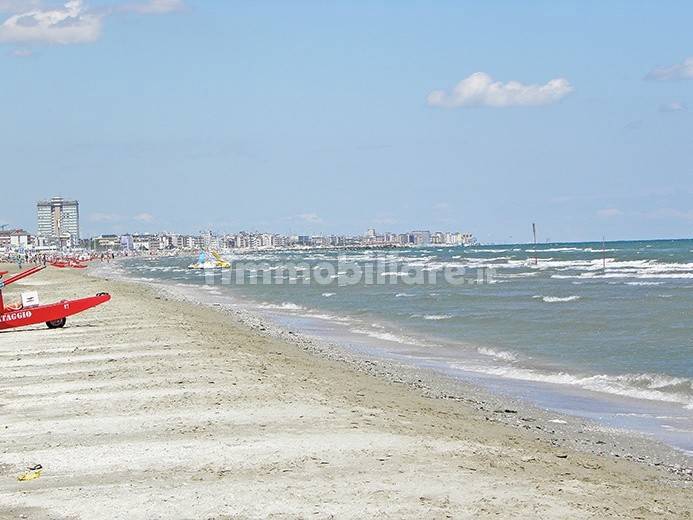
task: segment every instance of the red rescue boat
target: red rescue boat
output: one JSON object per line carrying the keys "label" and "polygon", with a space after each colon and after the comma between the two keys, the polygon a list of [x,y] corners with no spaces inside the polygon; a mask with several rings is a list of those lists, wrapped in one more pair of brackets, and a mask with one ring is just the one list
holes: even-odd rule
{"label": "red rescue boat", "polygon": [[2,289],[10,284],[39,272],[46,266],[37,266],[14,275],[4,280],[1,278],[8,273],[0,270],[0,330],[8,329],[41,323],[45,323],[50,328],[59,328],[65,325],[67,317],[84,311],[90,308],[97,306],[110,300],[110,295],[106,293],[100,293],[95,296],[72,300],[64,300],[52,304],[31,306],[5,306],[2,297]]}

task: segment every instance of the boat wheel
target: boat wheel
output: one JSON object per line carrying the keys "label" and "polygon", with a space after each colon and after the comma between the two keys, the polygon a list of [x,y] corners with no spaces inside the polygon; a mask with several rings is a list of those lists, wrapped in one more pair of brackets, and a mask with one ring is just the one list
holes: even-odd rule
{"label": "boat wheel", "polygon": [[47,327],[50,329],[63,328],[66,323],[66,318],[63,318],[59,319],[46,322]]}

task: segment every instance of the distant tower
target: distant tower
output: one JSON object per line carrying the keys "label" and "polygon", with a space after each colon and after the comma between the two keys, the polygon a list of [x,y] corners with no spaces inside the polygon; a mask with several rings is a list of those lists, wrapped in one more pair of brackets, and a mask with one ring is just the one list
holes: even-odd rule
{"label": "distant tower", "polygon": [[38,237],[43,239],[47,243],[62,246],[75,246],[79,244],[80,237],[79,214],[79,202],[76,200],[66,200],[60,197],[56,197],[46,200],[37,202],[37,231]]}

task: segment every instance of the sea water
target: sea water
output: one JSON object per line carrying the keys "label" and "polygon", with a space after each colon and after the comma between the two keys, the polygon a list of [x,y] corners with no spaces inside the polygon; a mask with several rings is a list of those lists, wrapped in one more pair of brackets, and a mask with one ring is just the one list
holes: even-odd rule
{"label": "sea water", "polygon": [[[196,285],[205,288],[211,300],[243,302],[281,323],[364,352],[427,367],[548,408],[648,433],[689,452],[693,446],[693,240],[656,241],[452,247],[433,246],[374,250],[322,249],[228,255],[238,269],[243,265],[243,278],[222,280],[220,275],[188,270],[189,258],[130,259],[124,265],[133,276],[171,283]],[[339,283],[345,266],[376,267],[370,278]],[[324,273],[318,282],[289,269],[297,265]],[[441,274],[450,268],[463,273],[454,284],[441,281]],[[259,280],[263,269],[275,273],[274,281]],[[437,283],[430,282],[431,273],[439,273]],[[408,276],[415,272],[423,278]]]}

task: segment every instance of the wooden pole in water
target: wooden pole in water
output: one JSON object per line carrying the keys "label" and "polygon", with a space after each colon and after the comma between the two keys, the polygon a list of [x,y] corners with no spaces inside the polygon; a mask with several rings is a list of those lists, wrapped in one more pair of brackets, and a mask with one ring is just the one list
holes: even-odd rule
{"label": "wooden pole in water", "polygon": [[605,241],[605,236],[603,236],[602,243],[602,248],[603,266],[604,271],[606,268],[606,260]]}
{"label": "wooden pole in water", "polygon": [[532,223],[533,232],[534,244],[535,257],[534,260],[536,266],[538,264],[537,249],[537,243],[536,224]]}

